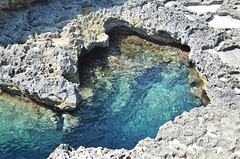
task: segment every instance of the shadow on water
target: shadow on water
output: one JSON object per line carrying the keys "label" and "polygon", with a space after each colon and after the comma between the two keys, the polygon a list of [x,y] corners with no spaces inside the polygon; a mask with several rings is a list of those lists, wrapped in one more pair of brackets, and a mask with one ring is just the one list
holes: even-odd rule
{"label": "shadow on water", "polygon": [[68,21],[74,19],[80,14],[84,14],[84,10],[90,6],[91,10],[87,9],[87,12],[96,11],[102,8],[110,8],[117,5],[122,5],[126,0],[119,1],[103,0],[59,0],[61,1],[55,0],[51,0],[43,1],[45,0],[40,0],[31,4],[29,7],[11,11],[12,10],[2,10],[0,13],[0,29],[1,35],[0,42],[0,46],[6,46],[9,44],[22,44],[26,42],[30,35],[35,37],[35,34],[39,34],[48,32],[61,31]]}

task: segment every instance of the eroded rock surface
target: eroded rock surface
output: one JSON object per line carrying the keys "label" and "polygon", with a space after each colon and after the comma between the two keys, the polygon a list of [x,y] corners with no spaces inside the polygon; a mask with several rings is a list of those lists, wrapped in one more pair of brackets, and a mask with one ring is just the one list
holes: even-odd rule
{"label": "eroded rock surface", "polygon": [[[83,1],[69,1],[54,1],[47,3],[45,2],[32,4],[28,9],[19,11],[15,15],[15,12],[6,11],[1,15],[0,30],[1,32],[0,45],[0,67],[1,72],[0,77],[0,88],[7,93],[20,95],[23,94],[34,101],[47,105],[56,107],[62,110],[74,110],[79,102],[79,90],[78,86],[79,82],[77,66],[79,56],[83,47],[89,43],[99,43],[92,40],[97,40],[88,30],[84,29],[84,22],[81,24],[83,28],[79,27],[75,28],[70,24],[77,20],[70,21],[68,25],[66,25],[69,20],[74,18],[79,14],[80,17],[82,13],[82,9],[86,6],[92,6],[92,10],[95,11],[103,7],[110,7],[114,5],[114,3],[107,3],[104,0],[103,3],[92,1],[93,2]],[[106,41],[108,37],[103,31],[101,34],[104,42],[102,46],[107,46]],[[84,39],[90,37],[89,41],[84,41]],[[47,10],[48,14],[44,14]],[[117,5],[121,4],[119,1]]]}
{"label": "eroded rock surface", "polygon": [[[190,59],[208,80],[206,87],[212,98],[212,103],[205,107],[197,108],[176,118],[173,122],[169,122],[161,127],[155,139],[144,139],[132,150],[112,150],[101,148],[87,148],[81,147],[76,150],[66,145],[61,145],[48,158],[125,158],[161,158],[174,157],[181,158],[200,158],[209,157],[216,158],[239,157],[239,126],[240,100],[239,85],[240,64],[236,62],[232,64],[224,58],[221,54],[230,50],[238,51],[240,47],[240,31],[238,27],[230,26],[215,27],[210,25],[211,20],[218,16],[229,16],[239,23],[239,0],[217,0],[183,0],[176,1],[152,0],[131,0],[123,4],[109,3],[86,3],[86,1],[72,1],[68,3],[54,1],[44,4],[34,4],[30,10],[20,11],[17,15],[7,12],[2,15],[0,26],[1,35],[0,42],[0,88],[4,91],[16,94],[22,94],[40,103],[58,107],[64,110],[74,110],[79,102],[78,59],[83,49],[89,51],[96,47],[107,47],[110,39],[106,33],[115,27],[128,27],[142,35],[161,42],[170,43],[180,43],[191,47]],[[216,10],[203,12],[192,11],[187,7],[194,4],[204,6],[216,4],[222,5]],[[92,6],[92,13],[83,16],[82,7]],[[42,14],[56,6],[59,10],[46,14]],[[229,52],[227,58],[235,58],[238,54]],[[33,11],[39,9],[41,14]]]}

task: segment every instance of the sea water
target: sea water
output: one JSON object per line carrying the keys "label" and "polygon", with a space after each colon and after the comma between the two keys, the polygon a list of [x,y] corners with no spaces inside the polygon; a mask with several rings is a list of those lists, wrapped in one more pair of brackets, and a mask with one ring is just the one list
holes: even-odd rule
{"label": "sea water", "polygon": [[78,147],[81,145],[87,147],[105,147],[113,149],[125,148],[130,149],[134,148],[138,141],[147,137],[155,138],[160,126],[186,111],[188,111],[195,107],[202,105],[201,100],[191,95],[191,86],[188,81],[188,76],[191,68],[185,55],[187,53],[175,48],[163,45],[161,46],[135,36],[128,36],[119,40],[114,39],[115,41],[110,43],[110,47],[106,49],[96,49],[80,61],[80,77],[82,102],[79,110],[73,114],[81,117],[79,124],[71,133],[75,135],[66,136],[67,143],[74,147]]}
{"label": "sea water", "polygon": [[[18,101],[0,99],[0,158],[46,158],[60,143],[66,143],[75,148],[80,146],[91,147],[104,147],[113,149],[117,149],[121,148],[130,149],[134,148],[138,141],[147,137],[155,138],[160,126],[184,112],[202,105],[201,100],[192,96],[190,92],[191,86],[188,81],[188,76],[191,69],[186,60],[185,53],[173,48],[166,46],[160,46],[134,36],[129,37],[110,43],[110,47],[106,49],[96,49],[84,57],[80,57],[80,79],[81,83],[80,88],[81,103],[78,109],[69,116],[70,119],[77,119],[72,126],[66,128],[65,119],[61,113],[57,113],[45,108],[29,106],[31,104]],[[67,124],[71,126],[71,120]]]}
{"label": "sea water", "polygon": [[55,149],[62,142],[62,130],[58,129],[58,124],[59,119],[58,115],[50,110],[35,104],[28,102],[27,103],[20,100],[15,99],[7,95],[1,95],[0,98],[0,158],[8,159],[41,158],[46,158],[50,152],[50,151]]}

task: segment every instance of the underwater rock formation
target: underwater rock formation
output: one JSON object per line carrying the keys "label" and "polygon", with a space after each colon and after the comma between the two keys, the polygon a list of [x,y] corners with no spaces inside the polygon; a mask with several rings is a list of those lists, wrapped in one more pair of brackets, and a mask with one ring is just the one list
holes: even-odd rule
{"label": "underwater rock formation", "polygon": [[[80,56],[79,60],[79,64],[80,90],[79,94],[80,94],[81,101],[88,101],[88,103],[91,103],[98,89],[102,89],[106,83],[110,91],[114,84],[115,85],[113,81],[116,81],[123,75],[130,81],[146,74],[148,76],[147,70],[152,70],[152,72],[158,72],[160,67],[163,69],[161,74],[163,74],[162,78],[166,77],[163,70],[168,69],[173,72],[176,71],[176,74],[172,75],[173,76],[180,80],[181,79],[177,73],[176,68],[182,68],[182,77],[186,70],[186,74],[191,67],[189,59],[189,52],[183,51],[180,49],[172,46],[160,45],[154,43],[138,37],[136,33],[129,31],[129,28],[117,28],[112,30],[108,34],[110,37],[110,43],[108,48],[96,48],[84,56]],[[199,72],[194,68],[191,69],[193,73],[189,74],[189,78],[191,78],[190,84],[194,85],[194,89],[199,90],[196,93],[192,92],[197,97],[205,100],[204,105],[209,103],[208,97],[203,95],[203,88],[204,83],[199,76]],[[179,75],[181,72],[179,69]]]}
{"label": "underwater rock formation", "polygon": [[[239,82],[240,78],[239,50],[240,46],[239,13],[239,1],[235,0],[230,1],[226,0],[179,0],[175,1],[159,0],[131,0],[121,5],[116,6],[112,3],[105,2],[100,5],[88,4],[84,0],[77,2],[73,1],[65,4],[61,2],[51,2],[45,6],[37,3],[32,5],[34,9],[49,11],[49,8],[67,8],[62,16],[60,10],[54,11],[44,17],[30,11],[22,11],[17,15],[12,15],[7,12],[2,15],[0,26],[1,35],[0,40],[0,89],[11,94],[22,95],[40,103],[66,110],[75,110],[80,100],[78,60],[81,54],[85,54],[96,47],[109,47],[109,38],[107,34],[112,28],[123,27],[128,27],[139,34],[149,38],[154,41],[158,41],[168,44],[180,44],[187,45],[191,48],[190,55],[190,60],[207,79],[206,89],[211,97],[211,103],[206,106],[194,109],[188,113],[184,113],[173,121],[167,123],[161,127],[155,139],[144,139],[132,150],[112,150],[101,148],[87,148],[81,147],[76,150],[66,145],[61,145],[51,154],[49,158],[91,157],[96,158],[136,158],[143,157],[156,158],[163,157],[202,158],[210,156],[214,158],[239,157],[239,128],[240,86]],[[216,10],[202,12],[189,8],[190,5],[203,7],[217,4],[222,5]],[[93,12],[82,16],[82,8],[88,5],[92,7]],[[220,25],[221,19],[227,20],[227,23]]]}

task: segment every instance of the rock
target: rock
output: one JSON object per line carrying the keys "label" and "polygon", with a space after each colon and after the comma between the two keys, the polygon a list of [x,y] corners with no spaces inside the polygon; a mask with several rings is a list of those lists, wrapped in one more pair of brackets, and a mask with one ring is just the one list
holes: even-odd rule
{"label": "rock", "polygon": [[79,122],[79,118],[77,117],[72,116],[71,114],[66,114],[66,113],[62,115],[63,119],[63,133],[69,133],[71,132],[73,128],[77,126]]}
{"label": "rock", "polygon": [[[49,148],[54,148],[53,144],[59,144],[61,139],[61,138],[56,139],[55,136],[61,137],[61,131],[58,131],[59,119],[57,113],[45,107],[36,104],[29,100],[22,97],[15,98],[1,92],[0,99],[0,123],[1,125],[0,130],[2,134],[0,142],[1,146],[1,149],[7,150],[16,148],[16,144],[10,142],[16,141],[19,149],[26,149],[35,148],[39,151],[45,151],[45,146]],[[48,132],[48,135],[45,133]],[[42,146],[40,145],[45,144]],[[10,143],[12,144],[6,144]]]}
{"label": "rock", "polygon": [[211,97],[206,88],[207,82],[208,82],[205,76],[202,75],[196,67],[192,68],[188,76],[189,83],[194,86],[192,87],[191,88],[191,92],[192,96],[197,97],[202,100],[202,101],[205,106],[211,102]]}
{"label": "rock", "polygon": [[63,158],[67,158],[65,159],[70,158],[71,158],[71,155],[68,153],[75,150],[74,149],[68,145],[66,144],[62,144],[60,145],[56,148],[56,152],[58,152],[54,154],[50,157],[49,158],[51,159],[56,158],[60,158],[58,159]]}
{"label": "rock", "polygon": [[240,2],[238,0],[234,0],[230,1],[225,0],[221,6],[222,7],[217,10],[218,15],[230,15],[234,18],[239,19],[240,17],[240,13],[239,8]]}

